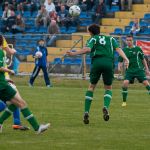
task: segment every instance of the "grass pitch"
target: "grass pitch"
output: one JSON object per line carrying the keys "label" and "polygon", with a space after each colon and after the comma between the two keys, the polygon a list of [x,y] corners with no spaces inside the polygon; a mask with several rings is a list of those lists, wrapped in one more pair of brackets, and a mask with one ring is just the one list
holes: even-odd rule
{"label": "grass pitch", "polygon": [[[20,78],[18,77],[14,79],[19,90],[23,98],[27,101],[30,108],[39,121],[39,122],[43,123],[50,122],[52,127],[46,132],[40,135],[36,135],[32,129],[29,131],[15,131],[11,128],[12,122],[12,117],[4,123],[3,132],[0,136],[0,150],[148,150],[150,146],[150,95],[148,95],[144,87],[140,84],[135,84],[130,86],[128,100],[126,109],[121,107],[121,81],[115,81],[113,85],[113,99],[111,103],[110,110],[110,119],[108,122],[104,122],[102,117],[103,95],[104,91],[101,81],[95,92],[90,114],[90,125],[84,125],[82,121],[84,106],[84,95],[88,85],[88,81],[73,80],[52,79],[54,87],[50,88],[46,88],[43,84],[40,83],[43,79],[40,78],[36,80],[35,87],[32,88],[27,86],[27,77]],[[25,121],[22,116],[22,123],[28,125],[27,121]]]}

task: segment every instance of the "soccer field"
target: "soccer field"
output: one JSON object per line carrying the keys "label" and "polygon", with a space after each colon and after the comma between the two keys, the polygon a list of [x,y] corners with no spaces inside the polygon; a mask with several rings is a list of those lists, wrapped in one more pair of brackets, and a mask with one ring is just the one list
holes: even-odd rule
{"label": "soccer field", "polygon": [[[84,107],[84,95],[88,85],[88,81],[76,80],[72,80],[52,79],[54,87],[52,88],[46,88],[44,84],[40,85],[41,78],[36,80],[36,86],[32,88],[27,86],[27,78],[14,78],[22,96],[27,101],[29,106],[32,110],[37,119],[42,123],[51,122],[51,128],[46,132],[40,135],[36,135],[32,129],[29,131],[15,131],[11,128],[12,122],[12,117],[4,123],[3,132],[0,136],[0,150],[148,150],[150,146],[150,97],[145,89],[141,84],[137,84],[133,85],[129,88],[129,95],[126,109],[121,107],[121,81],[114,81],[113,95],[113,99],[111,103],[110,110],[110,119],[108,122],[104,122],[102,117],[103,95],[104,91],[102,88],[102,81],[98,86],[95,92],[90,114],[90,125],[84,125],[82,120]],[[28,125],[28,124],[22,117],[22,123]]]}

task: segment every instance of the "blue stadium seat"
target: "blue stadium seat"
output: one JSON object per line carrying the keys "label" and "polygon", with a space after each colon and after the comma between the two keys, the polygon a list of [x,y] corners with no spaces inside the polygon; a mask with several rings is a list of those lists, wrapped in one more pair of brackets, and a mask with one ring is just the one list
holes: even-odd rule
{"label": "blue stadium seat", "polygon": [[62,64],[68,65],[72,64],[72,58],[65,58]]}
{"label": "blue stadium seat", "polygon": [[144,19],[150,19],[150,13],[146,13],[144,16]]}
{"label": "blue stadium seat", "polygon": [[148,22],[144,21],[140,21],[140,26],[148,26],[149,25]]}
{"label": "blue stadium seat", "polygon": [[90,65],[91,63],[91,58],[86,58],[86,64]]}
{"label": "blue stadium seat", "polygon": [[123,33],[125,35],[126,35],[130,34],[131,30],[131,27],[129,26],[127,27],[125,27],[125,29]]}
{"label": "blue stadium seat", "polygon": [[53,62],[51,63],[54,64],[62,64],[62,62],[61,58],[55,58]]}
{"label": "blue stadium seat", "polygon": [[82,63],[82,59],[80,58],[72,58],[71,63],[72,64],[77,65]]}
{"label": "blue stadium seat", "polygon": [[115,28],[114,32],[110,34],[113,35],[119,35],[123,34],[123,30],[120,28]]}

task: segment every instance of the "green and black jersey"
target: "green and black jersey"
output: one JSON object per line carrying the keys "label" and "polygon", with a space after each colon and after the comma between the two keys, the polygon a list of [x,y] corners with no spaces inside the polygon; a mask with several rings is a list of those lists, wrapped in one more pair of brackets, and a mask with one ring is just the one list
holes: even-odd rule
{"label": "green and black jersey", "polygon": [[91,48],[91,50],[90,54],[91,58],[102,56],[103,57],[112,58],[113,61],[114,59],[114,53],[117,47],[118,49],[119,47],[119,46],[114,38],[109,36],[101,35],[97,35],[93,36],[87,41],[86,46],[87,47]]}
{"label": "green and black jersey", "polygon": [[[4,84],[7,84],[7,81],[5,79],[5,73],[4,72],[0,72],[0,89],[2,89]],[[5,65],[5,55],[3,50],[1,48],[0,51],[0,67],[4,67]]]}
{"label": "green and black jersey", "polygon": [[[139,70],[144,70],[143,60],[144,58],[144,54],[141,48],[137,46],[135,46],[131,48],[127,47],[126,46],[123,50],[129,60],[129,64],[128,71],[132,71],[130,72],[134,71]],[[120,56],[119,55],[119,60],[117,61],[122,62],[123,62],[123,58]]]}

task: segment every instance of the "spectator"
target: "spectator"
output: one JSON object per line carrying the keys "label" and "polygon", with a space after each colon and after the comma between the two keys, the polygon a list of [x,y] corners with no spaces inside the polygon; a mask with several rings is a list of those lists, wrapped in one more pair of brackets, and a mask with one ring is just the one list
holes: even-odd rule
{"label": "spectator", "polygon": [[112,7],[112,5],[118,5],[119,6],[119,10],[121,10],[121,0],[108,0],[107,2],[109,6],[109,9],[113,8]]}
{"label": "spectator", "polygon": [[3,32],[10,31],[12,26],[15,22],[15,12],[11,9],[10,8],[8,5],[5,5],[5,8],[3,12],[2,19],[3,25],[2,30]]}
{"label": "spectator", "polygon": [[[127,10],[129,11],[131,11],[132,7],[132,0],[127,0],[128,5],[127,6]],[[126,0],[120,0],[121,2],[121,9],[122,11],[126,10],[125,8],[125,4]]]}
{"label": "spectator", "polygon": [[11,11],[8,5],[5,5],[5,6],[2,16],[2,20],[7,20],[9,16],[10,18],[11,15]]}
{"label": "spectator", "polygon": [[87,11],[87,12],[91,11],[95,3],[95,1],[93,0],[79,0],[79,4],[81,8],[82,11]]}
{"label": "spectator", "polygon": [[22,2],[18,4],[17,7],[18,12],[22,15],[24,14],[24,2],[23,4]]}
{"label": "spectator", "polygon": [[65,26],[66,28],[67,30],[71,24],[71,19],[67,16],[69,16],[69,14],[68,10],[66,10],[64,5],[62,3],[61,8],[61,9],[58,13],[58,21],[60,25],[61,26]]}
{"label": "spectator", "polygon": [[47,19],[48,21],[48,26],[50,24],[52,20],[55,20],[57,22],[58,17],[55,11],[51,11],[53,12],[50,12]]}
{"label": "spectator", "polygon": [[137,19],[135,19],[131,29],[131,32],[129,32],[133,35],[135,35],[140,32],[141,28],[140,30],[139,20]]}
{"label": "spectator", "polygon": [[57,33],[58,35],[60,33],[59,26],[58,26],[56,21],[54,20],[53,19],[48,27],[48,32],[50,35],[47,39],[47,46],[51,46],[55,44],[54,43],[58,37]]}
{"label": "spectator", "polygon": [[46,8],[46,9],[49,13],[53,11],[55,11],[55,6],[53,2],[52,4],[52,0],[45,0],[44,4]]}
{"label": "spectator", "polygon": [[30,7],[31,17],[33,13],[33,12],[38,10],[39,7],[40,9],[40,0],[31,0]]}
{"label": "spectator", "polygon": [[106,7],[104,1],[105,0],[99,0],[99,2],[95,5],[94,10],[94,14],[92,15],[92,19],[94,23],[99,24],[100,24],[101,18],[103,18],[105,16],[106,12]]}
{"label": "spectator", "polygon": [[25,24],[24,20],[20,14],[18,16],[17,14],[16,20],[16,24],[12,26],[12,32],[15,33],[24,32],[25,28]]}
{"label": "spectator", "polygon": [[67,0],[67,4],[66,2],[67,7],[71,7],[73,5],[78,5],[79,3],[79,1],[77,0]]}
{"label": "spectator", "polygon": [[44,24],[45,28],[47,25],[47,23],[48,11],[46,10],[44,5],[41,5],[41,7],[39,11],[38,12],[37,16],[35,20],[35,23],[37,27]]}

